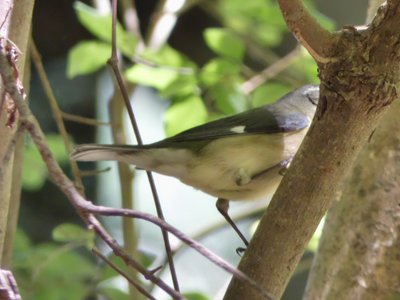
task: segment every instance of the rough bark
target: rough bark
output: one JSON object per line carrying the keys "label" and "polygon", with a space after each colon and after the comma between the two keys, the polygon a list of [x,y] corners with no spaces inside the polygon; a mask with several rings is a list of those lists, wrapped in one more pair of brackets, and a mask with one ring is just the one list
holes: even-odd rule
{"label": "rough bark", "polygon": [[[304,299],[396,299],[400,298],[400,263],[398,258],[400,254],[400,215],[399,211],[400,201],[400,134],[398,130],[400,126],[400,103],[396,101],[380,124],[370,141],[357,160],[350,179],[346,181],[346,186],[339,202],[334,205],[329,211],[318,251],[310,275]],[[383,0],[370,1],[367,20],[371,20],[374,10]]]}
{"label": "rough bark", "polygon": [[[10,259],[11,246],[15,229],[18,210],[21,185],[20,180],[22,164],[22,152],[19,148],[23,146],[21,142],[22,137],[21,135],[12,150],[10,147],[18,127],[18,115],[12,127],[6,125],[9,119],[9,113],[8,109],[13,106],[11,99],[3,98],[4,93],[2,83],[0,83],[0,91],[1,99],[5,99],[0,110],[0,135],[1,139],[0,148],[0,157],[1,161],[0,172],[0,261],[2,266],[8,266]],[[26,52],[28,44],[30,32],[34,0],[20,0],[18,1],[4,1],[0,7],[0,20],[3,25],[0,31],[0,36],[4,38],[2,46],[11,41],[23,52],[19,55],[18,66],[20,78],[24,76],[23,72],[26,60]]]}
{"label": "rough bark", "polygon": [[[330,204],[339,196],[343,181],[360,151],[371,135],[388,107],[397,97],[396,86],[399,82],[400,29],[400,1],[388,1],[387,6],[382,9],[369,27],[360,28],[348,27],[333,36],[327,45],[331,46],[322,53],[323,57],[318,61],[321,84],[321,96],[313,123],[291,166],[274,196],[238,268],[255,280],[278,298],[280,298],[309,240]],[[224,299],[261,299],[260,295],[233,278]],[[302,28],[301,23],[289,24],[291,30],[296,29],[296,34],[306,39],[308,35],[301,35]],[[287,6],[293,2],[281,0]],[[326,41],[325,33],[322,41]],[[284,18],[288,18],[284,11]]]}
{"label": "rough bark", "polygon": [[400,263],[399,258],[400,250],[400,215],[399,211],[400,201],[400,120],[398,116],[400,109],[400,104],[397,100],[377,130],[369,144],[359,157],[351,177],[348,181],[339,202],[335,204],[329,212],[318,252],[308,284],[305,299],[387,299],[392,296],[400,297]]}

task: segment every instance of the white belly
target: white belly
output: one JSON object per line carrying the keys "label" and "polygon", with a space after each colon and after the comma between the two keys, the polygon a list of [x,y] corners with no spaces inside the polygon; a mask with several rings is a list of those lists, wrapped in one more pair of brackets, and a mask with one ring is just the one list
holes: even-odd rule
{"label": "white belly", "polygon": [[280,163],[285,160],[293,157],[304,136],[305,132],[297,132],[296,134],[254,135],[224,138],[211,143],[201,150],[199,154],[193,159],[182,176],[177,177],[183,182],[214,196],[230,200],[253,199],[258,199],[274,193],[282,178],[279,172],[283,167]]}

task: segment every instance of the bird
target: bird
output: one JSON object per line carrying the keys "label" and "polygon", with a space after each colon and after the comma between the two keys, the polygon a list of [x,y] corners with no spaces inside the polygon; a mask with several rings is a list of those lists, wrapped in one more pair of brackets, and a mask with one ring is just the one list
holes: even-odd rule
{"label": "bird", "polygon": [[247,247],[248,242],[228,214],[229,201],[259,199],[264,198],[274,193],[309,128],[316,110],[319,97],[319,87],[315,85],[305,85],[285,95],[274,103],[255,108],[241,113],[212,121],[184,131],[176,135],[151,144],[139,145],[116,145],[82,144],[76,146],[70,155],[71,160],[82,161],[101,161],[106,160],[117,161],[133,165],[138,169],[150,171],[177,178],[182,182],[217,198],[216,206],[221,214],[237,233]]}

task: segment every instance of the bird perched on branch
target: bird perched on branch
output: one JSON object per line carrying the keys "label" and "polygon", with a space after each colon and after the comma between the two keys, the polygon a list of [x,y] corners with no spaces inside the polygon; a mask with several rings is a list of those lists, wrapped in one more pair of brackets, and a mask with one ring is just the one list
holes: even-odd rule
{"label": "bird perched on branch", "polygon": [[229,200],[236,200],[259,199],[274,193],[282,178],[283,171],[286,170],[299,147],[308,129],[314,115],[319,97],[319,87],[312,85],[306,85],[284,96],[273,104],[267,105],[238,114],[210,122],[185,131],[174,136],[148,145],[108,145],[88,144],[78,145],[71,154],[71,159],[81,161],[89,161],[112,160],[134,165],[138,168],[178,178],[182,182],[193,187],[218,198],[217,208],[239,235],[247,246],[247,241],[228,215]]}

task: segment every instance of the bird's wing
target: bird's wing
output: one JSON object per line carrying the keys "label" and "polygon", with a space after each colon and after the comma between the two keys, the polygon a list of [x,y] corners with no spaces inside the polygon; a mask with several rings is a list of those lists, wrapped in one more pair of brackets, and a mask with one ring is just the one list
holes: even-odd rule
{"label": "bird's wing", "polygon": [[271,106],[267,107],[262,107],[247,111],[237,115],[216,120],[193,128],[166,139],[148,146],[157,147],[178,147],[187,142],[202,142],[206,143],[219,138],[236,136],[246,134],[271,134],[284,133],[301,130],[309,126],[310,122],[308,117],[298,112],[288,115],[281,114],[277,111],[271,112]]}

